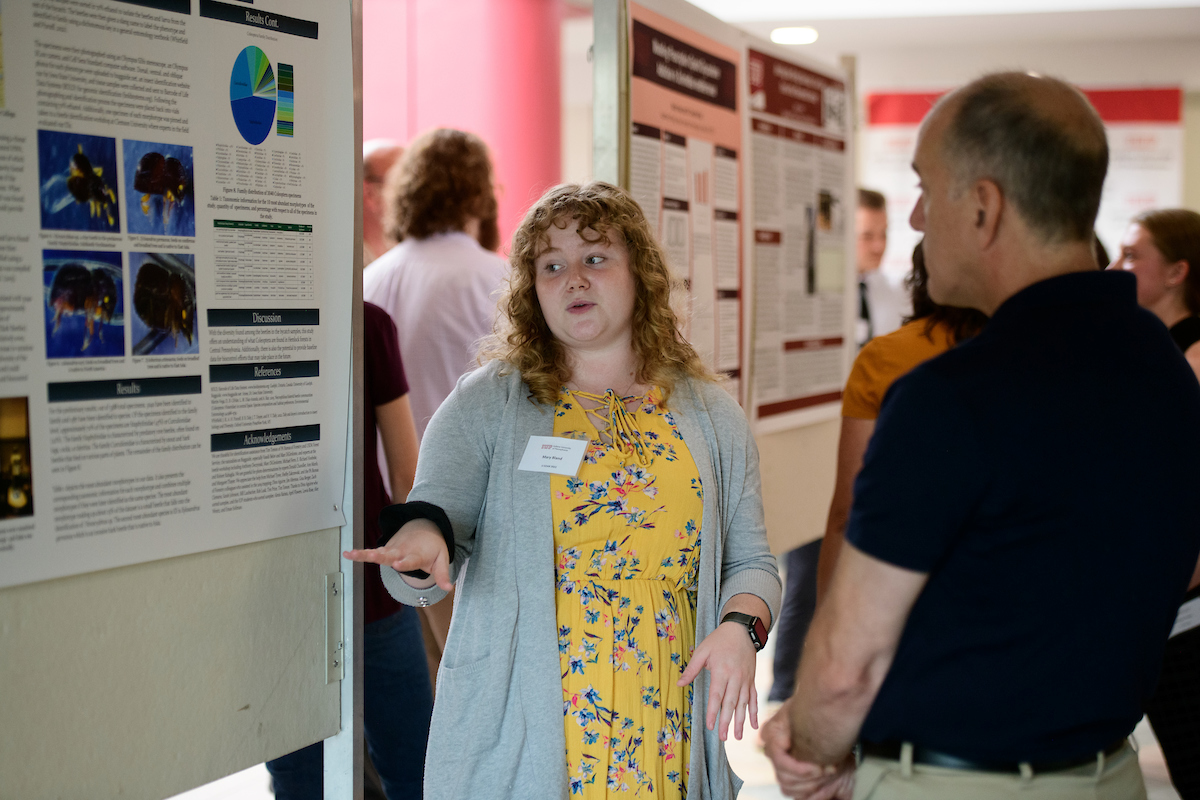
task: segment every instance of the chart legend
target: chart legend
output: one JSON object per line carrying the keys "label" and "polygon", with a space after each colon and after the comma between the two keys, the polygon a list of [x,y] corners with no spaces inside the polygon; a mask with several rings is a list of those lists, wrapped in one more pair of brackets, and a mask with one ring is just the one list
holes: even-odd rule
{"label": "chart legend", "polygon": [[293,66],[289,64],[278,63],[278,108],[276,126],[277,136],[292,137],[294,132],[294,99]]}

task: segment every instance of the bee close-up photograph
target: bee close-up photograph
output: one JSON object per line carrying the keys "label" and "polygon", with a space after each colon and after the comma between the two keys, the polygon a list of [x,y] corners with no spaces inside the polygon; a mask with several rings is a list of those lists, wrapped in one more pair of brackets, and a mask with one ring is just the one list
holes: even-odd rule
{"label": "bee close-up photograph", "polygon": [[46,355],[47,359],[123,356],[125,352],[122,254],[118,252],[44,250],[43,255],[43,271],[45,302]]}
{"label": "bee close-up photograph", "polygon": [[195,320],[196,308],[194,254],[130,253],[130,272],[132,284],[132,303],[134,311],[131,319],[132,355],[174,355],[200,352]]}
{"label": "bee close-up photograph", "polygon": [[195,236],[195,212],[193,198],[193,169],[192,150],[190,146],[162,144],[127,139],[123,141],[124,181],[127,232],[134,234],[185,236]]}
{"label": "bee close-up photograph", "polygon": [[38,150],[41,214],[42,229],[105,232],[120,232],[116,143],[113,138],[72,133],[38,130]]}

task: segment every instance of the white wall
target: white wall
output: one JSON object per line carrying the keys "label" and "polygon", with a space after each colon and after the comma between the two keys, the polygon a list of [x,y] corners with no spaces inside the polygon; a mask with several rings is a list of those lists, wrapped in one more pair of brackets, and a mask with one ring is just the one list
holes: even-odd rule
{"label": "white wall", "polygon": [[1166,86],[1181,85],[1187,90],[1200,91],[1200,38],[1137,41],[972,43],[967,45],[923,46],[919,48],[870,49],[858,53],[858,82],[860,94],[887,89],[928,89],[949,88],[969,81],[987,72],[1009,69],[1033,70],[1055,76],[1089,88],[1113,88],[1150,85]]}
{"label": "white wall", "polygon": [[592,179],[592,111],[593,77],[589,53],[593,38],[593,22],[591,16],[569,17],[563,21],[561,54],[562,62],[562,92],[561,97],[562,119],[562,182],[582,183]]}
{"label": "white wall", "polygon": [[974,43],[964,45],[924,46],[917,48],[874,48],[857,53],[859,98],[870,93],[891,90],[937,90],[955,87],[988,72],[1011,69],[1036,71],[1064,79],[1086,88],[1158,87],[1181,86],[1185,92],[1185,178],[1184,201],[1187,206],[1200,209],[1200,97],[1200,37],[1173,39],[1142,39],[1134,41]]}

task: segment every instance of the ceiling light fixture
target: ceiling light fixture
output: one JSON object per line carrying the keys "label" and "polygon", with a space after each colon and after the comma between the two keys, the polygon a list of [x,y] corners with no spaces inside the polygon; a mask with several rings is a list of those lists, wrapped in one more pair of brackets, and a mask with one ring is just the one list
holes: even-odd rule
{"label": "ceiling light fixture", "polygon": [[773,43],[790,45],[802,45],[814,43],[818,38],[818,33],[813,27],[782,27],[772,30],[770,38]]}

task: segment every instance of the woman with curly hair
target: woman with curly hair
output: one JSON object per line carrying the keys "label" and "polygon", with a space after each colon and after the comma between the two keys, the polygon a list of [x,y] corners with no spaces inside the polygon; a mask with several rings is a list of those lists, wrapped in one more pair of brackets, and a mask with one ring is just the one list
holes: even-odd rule
{"label": "woman with curly hair", "polygon": [[366,267],[363,274],[364,299],[385,309],[395,322],[411,385],[411,404],[419,436],[433,414],[474,360],[476,342],[491,330],[495,308],[494,294],[503,283],[507,264],[493,252],[498,247],[497,210],[491,162],[486,144],[474,134],[454,129],[436,129],[414,139],[390,174],[385,194],[389,210],[388,236],[399,243]]}
{"label": "woman with curly hair", "polygon": [[741,783],[731,771],[722,746],[731,726],[739,739],[746,719],[758,726],[753,663],[778,608],[781,586],[764,530],[756,447],[743,411],[705,368],[681,334],[671,305],[672,277],[640,207],[623,190],[601,183],[555,187],[528,212],[513,240],[511,273],[496,332],[482,352],[482,368],[463,378],[426,429],[410,502],[384,510],[380,525],[397,533],[377,550],[347,552],[350,559],[379,563],[396,598],[417,606],[439,601],[457,579],[457,601],[438,684],[426,766],[426,798],[644,795],[734,800]]}

